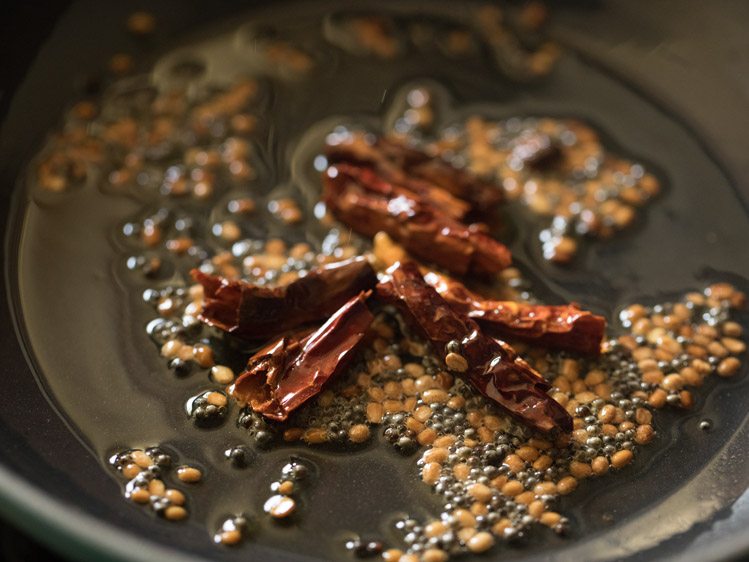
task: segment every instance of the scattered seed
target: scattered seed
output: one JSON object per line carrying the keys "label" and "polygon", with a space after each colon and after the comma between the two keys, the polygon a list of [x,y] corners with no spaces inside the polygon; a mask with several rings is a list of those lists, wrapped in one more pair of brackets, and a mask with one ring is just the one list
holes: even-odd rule
{"label": "scattered seed", "polygon": [[232,370],[228,367],[221,365],[216,365],[211,368],[211,376],[214,381],[219,384],[224,384],[226,385],[231,384],[234,380],[234,374]]}
{"label": "scattered seed", "polygon": [[718,375],[722,377],[730,377],[736,374],[739,370],[741,366],[740,360],[734,357],[729,357],[722,360],[719,364],[716,370]]}
{"label": "scattered seed", "polygon": [[141,467],[136,464],[133,463],[125,465],[122,469],[122,473],[127,479],[131,479],[141,472]]}
{"label": "scattered seed", "polygon": [[129,497],[133,502],[142,504],[147,503],[150,499],[150,494],[147,489],[141,488],[137,488],[131,493]]}
{"label": "scattered seed", "polygon": [[202,472],[198,469],[193,467],[187,466],[182,466],[177,469],[177,475],[179,479],[183,482],[190,483],[195,483],[199,482],[202,478]]}
{"label": "scattered seed", "polygon": [[296,509],[296,502],[290,497],[283,495],[273,495],[264,503],[264,511],[268,513],[273,517],[277,519],[283,519],[293,514]]}
{"label": "scattered seed", "polygon": [[178,521],[183,520],[187,517],[188,513],[183,507],[179,506],[171,506],[167,507],[164,513],[165,518],[171,521]]}
{"label": "scattered seed", "polygon": [[224,407],[227,403],[227,397],[223,394],[219,392],[211,392],[206,395],[206,399],[207,403],[219,407]]}
{"label": "scattered seed", "polygon": [[180,506],[185,504],[185,496],[181,491],[174,489],[167,489],[164,494],[164,495],[172,504]]}
{"label": "scattered seed", "polygon": [[421,558],[421,562],[446,562],[448,558],[448,553],[440,549],[431,548],[424,551]]}
{"label": "scattered seed", "polygon": [[479,553],[487,551],[494,545],[494,538],[489,532],[479,532],[469,539],[467,545],[469,550],[474,553]]}
{"label": "scattered seed", "polygon": [[223,545],[228,546],[232,546],[236,545],[240,543],[242,539],[242,533],[238,530],[234,529],[234,530],[225,531],[221,532],[219,536],[219,540]]}
{"label": "scattered seed", "polygon": [[448,353],[445,358],[445,363],[449,369],[455,372],[463,373],[467,371],[469,366],[465,358],[461,355],[457,353]]}
{"label": "scattered seed", "polygon": [[131,453],[131,457],[134,463],[138,466],[142,468],[148,468],[152,463],[151,459],[144,451],[140,450],[136,450]]}
{"label": "scattered seed", "polygon": [[633,453],[629,450],[624,449],[616,452],[611,458],[611,463],[614,468],[621,468],[625,466],[631,462],[633,458]]}
{"label": "scattered seed", "polygon": [[368,426],[362,424],[358,424],[351,427],[349,431],[349,439],[354,443],[362,443],[368,440],[370,436],[370,432]]}

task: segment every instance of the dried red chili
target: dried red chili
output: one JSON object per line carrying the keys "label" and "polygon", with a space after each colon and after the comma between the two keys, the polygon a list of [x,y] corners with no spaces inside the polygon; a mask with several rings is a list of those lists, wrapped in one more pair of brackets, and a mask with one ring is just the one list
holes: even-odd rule
{"label": "dried red chili", "polygon": [[[401,185],[423,196],[425,192],[436,188],[470,204],[470,209],[482,213],[495,208],[503,199],[502,191],[492,184],[466,171],[454,167],[443,160],[411,147],[406,146],[402,141],[391,137],[370,135],[360,132],[352,134],[348,141],[327,147],[327,157],[331,164],[343,162],[370,167],[376,170],[384,179]],[[462,207],[460,217],[464,215],[466,209]]]}
{"label": "dried red chili", "polygon": [[245,370],[238,378],[232,389],[232,395],[266,417],[278,421],[284,421],[292,411],[320,392],[324,384],[332,377],[343,371],[353,357],[373,319],[372,315],[365,301],[369,293],[361,293],[344,304],[323,326],[313,331],[309,329],[282,337],[259,351],[250,359]]}
{"label": "dried red chili", "polygon": [[486,234],[480,225],[466,225],[454,219],[412,193],[383,180],[373,169],[342,163],[331,167],[323,174],[324,189],[323,194],[326,204],[336,217],[362,235],[373,237],[378,231],[384,231],[416,257],[429,261],[454,273],[462,275],[468,273],[483,275],[494,274],[511,265],[511,254],[506,247]]}
{"label": "dried red chili", "polygon": [[377,282],[376,274],[365,257],[357,257],[345,261],[329,264],[311,271],[305,276],[285,286],[270,288],[256,286],[243,281],[232,281],[202,273],[198,270],[193,270],[192,277],[204,287],[205,301],[200,319],[208,324],[247,340],[271,338],[305,324],[326,319],[352,297],[363,291],[373,288]]}
{"label": "dried red chili", "polygon": [[[399,158],[395,161],[391,161],[386,153],[381,150],[383,140],[378,138],[374,143],[368,142],[366,134],[354,134],[349,141],[341,144],[328,146],[327,151],[328,164],[347,164],[368,170],[390,184],[391,191],[396,190],[400,194],[415,196],[439,209],[446,214],[458,220],[462,220],[471,209],[471,204],[432,182],[426,181],[407,173],[403,167],[403,159]],[[425,156],[422,152],[417,154]],[[410,151],[404,147],[404,151]]]}
{"label": "dried red chili", "polygon": [[418,330],[422,332],[440,352],[451,347],[458,347],[457,353],[467,362],[467,370],[459,374],[480,392],[515,417],[532,428],[545,432],[556,429],[566,432],[572,431],[572,419],[565,409],[547,394],[550,384],[523,360],[508,346],[484,334],[476,322],[459,314],[438,294],[436,290],[425,282],[416,264],[409,262],[404,264],[397,264],[388,270],[389,280],[378,285],[377,292],[380,298],[397,306]]}
{"label": "dried red chili", "polygon": [[430,271],[423,277],[457,312],[477,321],[484,331],[494,336],[502,338],[515,338],[535,343],[542,346],[590,355],[599,355],[606,324],[605,318],[580,309],[573,304],[556,306],[527,304],[509,301],[498,301],[485,299],[467,289],[462,283]]}

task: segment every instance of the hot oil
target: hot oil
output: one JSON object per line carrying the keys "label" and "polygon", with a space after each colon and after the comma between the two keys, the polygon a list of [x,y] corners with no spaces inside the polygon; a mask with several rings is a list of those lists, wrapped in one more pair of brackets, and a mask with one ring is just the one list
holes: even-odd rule
{"label": "hot oil", "polygon": [[[510,244],[515,260],[532,281],[532,291],[544,302],[576,301],[612,319],[621,306],[645,296],[680,293],[724,276],[715,272],[703,278],[704,266],[747,277],[746,264],[737,263],[732,245],[745,238],[748,223],[723,174],[681,125],[618,82],[568,53],[543,85],[518,85],[501,76],[483,55],[459,61],[411,48],[393,62],[355,56],[325,44],[320,37],[319,7],[309,7],[311,21],[301,14],[298,23],[271,9],[249,23],[223,27],[229,31],[173,50],[156,63],[152,81],[158,87],[189,80],[191,89],[211,82],[224,83],[246,74],[264,76],[259,133],[250,140],[259,148],[258,177],[249,188],[267,195],[300,193],[307,221],[287,230],[265,212],[249,226],[264,235],[282,234],[319,246],[324,235],[313,215],[318,174],[311,165],[329,124],[361,122],[377,126],[409,84],[432,81],[444,88],[447,98],[441,120],[448,122],[476,111],[494,117],[536,114],[579,117],[590,122],[612,140],[617,151],[653,162],[670,191],[643,213],[636,228],[609,241],[589,243],[569,269],[551,265],[539,255],[537,239],[540,226],[516,206],[503,213],[512,226]],[[244,511],[256,521],[248,542],[285,547],[326,559],[348,557],[339,542],[318,539],[350,532],[389,539],[388,523],[394,513],[436,514],[435,499],[419,481],[415,455],[403,458],[378,437],[356,452],[292,446],[255,451],[247,469],[233,469],[223,457],[224,449],[248,441],[245,432],[234,425],[238,408],[231,406],[227,422],[220,429],[198,430],[184,414],[184,400],[211,386],[204,371],[179,379],[170,372],[143,328],[154,315],[140,295],[150,285],[123,266],[134,250],[121,235],[123,224],[158,204],[156,195],[140,192],[137,198],[102,192],[95,177],[81,188],[52,197],[31,186],[20,252],[19,279],[24,320],[44,384],[62,412],[102,460],[122,448],[163,444],[177,452],[180,461],[203,467],[206,481],[188,491],[192,519],[186,524],[209,541],[221,519]],[[744,417],[728,417],[723,404],[745,390],[745,381],[726,387],[719,380],[706,402],[687,417],[661,412],[657,417],[658,442],[640,449],[634,468],[586,483],[564,501],[560,511],[571,516],[573,540],[560,539],[547,530],[537,530],[530,548],[511,553],[529,557],[548,548],[585,549],[587,536],[612,529],[637,536],[630,518],[635,513],[663,514],[661,499],[668,497],[672,505],[696,505],[678,494],[682,482],[699,477]],[[314,481],[301,493],[298,517],[290,526],[273,525],[260,513],[269,485],[292,454],[304,458],[317,469]],[[281,72],[258,57],[253,38],[270,23],[282,37],[302,46],[317,66],[302,77]],[[656,544],[679,528],[647,533],[637,548]],[[721,508],[729,495],[686,519],[685,526]],[[716,421],[709,435],[693,429],[706,416]],[[186,260],[167,258],[183,275],[190,266]],[[172,70],[192,62],[190,77]],[[241,194],[242,186],[226,190]]]}

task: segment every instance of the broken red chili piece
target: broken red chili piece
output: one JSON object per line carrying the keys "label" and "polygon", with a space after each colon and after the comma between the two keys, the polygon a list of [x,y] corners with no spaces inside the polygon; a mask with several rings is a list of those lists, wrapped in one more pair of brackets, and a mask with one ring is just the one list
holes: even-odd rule
{"label": "broken red chili piece", "polygon": [[460,275],[471,273],[481,275],[495,274],[511,264],[511,254],[506,247],[486,234],[480,225],[466,225],[454,219],[417,196],[382,179],[371,169],[342,163],[328,168],[323,175],[323,196],[327,206],[337,218],[360,234],[371,237],[383,230],[413,255]]}
{"label": "broken red chili piece", "polygon": [[376,274],[365,257],[357,257],[349,260],[326,265],[311,271],[305,276],[285,286],[270,288],[256,286],[243,281],[231,281],[192,270],[193,278],[203,286],[205,299],[203,310],[200,316],[202,321],[246,340],[267,339],[312,322],[323,321],[350,299],[361,292],[373,288],[377,282]]}
{"label": "broken red chili piece", "polygon": [[283,337],[257,352],[249,361],[245,371],[239,376],[230,393],[241,402],[246,403],[255,411],[270,419],[283,422],[292,411],[320,392],[324,384],[332,377],[343,371],[353,357],[374,318],[365,301],[369,293],[362,293],[345,303],[323,326],[313,331],[307,330]]}
{"label": "broken red chili piece", "polygon": [[580,309],[573,304],[556,306],[527,304],[509,301],[499,301],[486,299],[472,292],[458,281],[430,271],[423,277],[457,312],[477,321],[486,332],[493,336],[503,338],[515,338],[535,343],[542,346],[590,355],[599,355],[606,325],[605,318]]}
{"label": "broken red chili piece", "polygon": [[483,213],[495,207],[504,200],[502,191],[492,184],[465,170],[458,169],[441,159],[406,145],[397,139],[354,131],[346,141],[327,147],[327,156],[330,163],[347,163],[374,168],[385,180],[400,184],[423,196],[425,191],[436,188],[470,204],[470,209]]}
{"label": "broken red chili piece", "polygon": [[570,433],[572,429],[572,418],[560,404],[552,399],[547,393],[551,386],[541,375],[534,370],[507,345],[485,335],[474,321],[458,313],[438,294],[436,290],[425,282],[416,264],[410,262],[403,264],[397,264],[388,270],[391,279],[377,286],[378,296],[385,301],[396,305],[419,331],[429,339],[437,350],[447,353],[446,362],[453,353],[463,359],[458,362],[466,367],[455,371],[483,394],[526,425],[546,433],[555,429]]}

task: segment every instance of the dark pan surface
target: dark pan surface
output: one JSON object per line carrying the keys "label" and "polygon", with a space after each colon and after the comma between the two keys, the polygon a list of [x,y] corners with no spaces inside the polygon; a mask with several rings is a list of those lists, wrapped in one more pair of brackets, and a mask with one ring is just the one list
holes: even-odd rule
{"label": "dark pan surface", "polygon": [[[749,267],[742,244],[749,234],[746,201],[749,172],[740,146],[747,133],[739,110],[747,92],[728,51],[706,52],[710,39],[694,39],[694,47],[683,47],[683,37],[697,20],[728,30],[742,13],[718,2],[708,11],[666,19],[668,14],[614,3],[559,10],[556,34],[581,52],[565,56],[557,75],[546,86],[518,91],[499,88],[477,91],[469,69],[449,86],[456,99],[469,103],[501,101],[507,114],[529,112],[580,115],[602,129],[617,148],[651,162],[670,186],[666,194],[648,210],[642,226],[610,242],[590,248],[577,268],[562,275],[546,267],[530,249],[532,232],[520,232],[512,247],[532,279],[552,277],[538,292],[560,299],[576,299],[608,315],[630,300],[671,295],[716,280],[730,280],[746,291]],[[6,281],[23,347],[47,389],[68,414],[65,424],[38,388],[19,347],[3,345],[7,383],[0,400],[0,490],[6,495],[3,510],[56,545],[78,556],[147,559],[194,556],[209,558],[279,560],[290,557],[272,546],[289,539],[283,532],[264,536],[265,547],[253,543],[236,552],[216,550],[204,528],[196,523],[191,530],[150,519],[121,500],[119,487],[100,462],[113,443],[81,441],[66,423],[84,429],[107,423],[107,402],[88,409],[86,391],[71,393],[59,380],[94,372],[157,368],[153,352],[121,353],[122,340],[131,341],[140,319],[122,318],[123,295],[111,280],[109,231],[133,211],[126,204],[115,206],[85,227],[100,234],[82,250],[73,227],[77,213],[57,213],[32,205],[18,192],[7,232]],[[746,538],[739,532],[749,521],[746,406],[749,390],[746,376],[716,385],[694,412],[662,425],[672,430],[660,436],[663,445],[645,450],[630,473],[588,483],[561,508],[574,514],[572,538],[542,537],[537,547],[498,550],[497,558],[619,559],[648,560],[674,556],[717,559],[744,549]],[[84,69],[101,67],[110,53],[127,46],[127,38],[107,30],[118,29],[129,9],[83,3],[72,6],[62,17],[12,100],[2,133],[1,160],[4,197],[45,134],[87,78]],[[326,560],[337,552],[315,538],[341,528],[333,520],[345,520],[352,531],[378,527],[382,515],[367,512],[368,497],[403,508],[428,499],[407,480],[414,459],[396,462],[373,447],[354,455],[339,455],[333,463],[314,452],[305,454],[324,468],[310,502],[297,549]],[[152,6],[167,31],[164,41],[208,19],[230,15],[230,3],[174,5],[165,1]],[[424,71],[393,77],[384,72],[351,74],[352,83],[370,79],[373,95],[336,106],[335,113],[378,113],[383,86],[430,74]],[[255,465],[263,483],[289,453],[287,448]],[[146,428],[148,419],[175,408],[158,404],[138,417]],[[112,412],[127,413],[119,404],[118,382],[113,380]],[[707,416],[715,428],[708,434],[697,431],[697,423]],[[227,480],[219,491],[228,496],[243,483]],[[80,207],[94,206],[96,194],[80,194]],[[184,441],[180,450],[203,454],[200,445]],[[3,322],[4,342],[15,341],[10,322]],[[356,473],[352,483],[340,486],[339,474]],[[252,486],[246,487],[244,501],[257,503]],[[168,420],[179,436],[184,420]],[[365,491],[362,501],[350,501],[358,488]],[[725,59],[725,73],[710,62]],[[3,300],[2,317],[12,317]]]}

